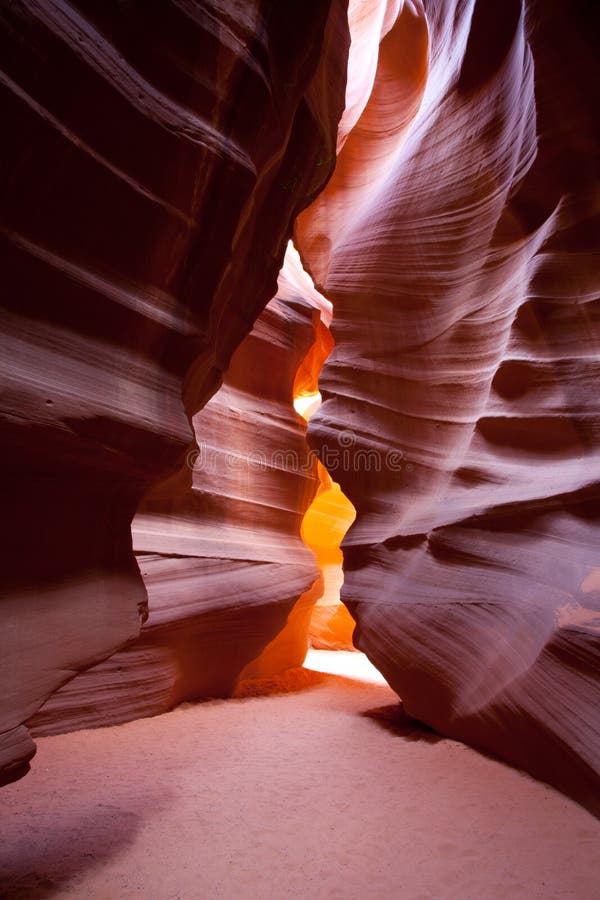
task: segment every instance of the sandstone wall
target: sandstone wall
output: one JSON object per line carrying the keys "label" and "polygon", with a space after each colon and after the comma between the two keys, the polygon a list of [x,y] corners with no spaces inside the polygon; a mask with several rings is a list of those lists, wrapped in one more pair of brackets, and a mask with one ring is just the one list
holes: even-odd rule
{"label": "sandstone wall", "polygon": [[344,3],[258,0],[246,3],[180,0],[110,4],[76,0],[7,0],[0,5],[3,109],[2,172],[3,314],[1,436],[2,443],[4,584],[0,626],[0,765],[4,780],[20,776],[35,749],[24,723],[59,686],[137,636],[146,612],[146,591],[132,552],[130,523],[143,494],[181,469],[193,441],[190,419],[214,393],[233,352],[273,294],[294,215],[317,194],[332,170],[337,123],[343,107],[348,31]]}
{"label": "sandstone wall", "polygon": [[299,217],[296,239],[304,261],[333,304],[335,347],[320,378],[324,402],[308,426],[317,451],[346,446],[330,470],[357,509],[357,519],[344,542],[345,580],[342,595],[359,624],[354,638],[401,696],[408,712],[442,732],[488,749],[565,789],[598,810],[600,753],[599,426],[598,107],[598,23],[591,6],[557,0],[501,3],[428,0],[405,4],[392,27],[366,29],[358,52],[370,59],[382,35],[372,92],[362,94],[346,132],[334,177],[313,206]]}
{"label": "sandstone wall", "polygon": [[[27,723],[34,736],[118,722],[163,712],[183,700],[231,695],[241,673],[267,675],[303,662],[307,646],[308,618],[321,584],[315,558],[300,538],[302,518],[317,489],[316,462],[306,443],[306,424],[293,408],[293,387],[298,369],[314,344],[321,313],[297,292],[283,270],[280,280],[281,293],[271,301],[234,354],[221,388],[191,420],[198,444],[181,472],[147,492],[132,523],[134,550],[148,594],[149,614],[139,639],[61,687]],[[297,608],[285,635],[281,634],[293,608]]]}

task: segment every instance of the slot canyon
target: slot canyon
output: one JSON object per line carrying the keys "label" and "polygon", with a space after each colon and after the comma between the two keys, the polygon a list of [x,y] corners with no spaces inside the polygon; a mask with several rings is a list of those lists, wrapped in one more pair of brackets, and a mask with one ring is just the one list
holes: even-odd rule
{"label": "slot canyon", "polygon": [[2,115],[2,598],[0,604],[0,897],[185,898],[564,898],[596,900],[600,875],[600,15],[588,0],[0,0]]}

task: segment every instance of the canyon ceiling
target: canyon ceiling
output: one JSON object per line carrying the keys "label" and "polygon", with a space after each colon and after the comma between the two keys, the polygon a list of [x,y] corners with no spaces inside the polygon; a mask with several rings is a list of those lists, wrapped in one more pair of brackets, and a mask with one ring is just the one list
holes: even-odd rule
{"label": "canyon ceiling", "polygon": [[[157,714],[185,699],[232,695],[240,678],[265,676],[303,662],[314,603],[332,587],[328,565],[338,565],[337,542],[353,518],[333,478],[357,512],[344,541],[343,601],[357,623],[353,639],[399,693],[407,712],[440,732],[499,755],[600,812],[600,352],[599,28],[594,4],[564,0],[285,0],[113,0],[0,0],[3,111],[2,342],[3,595],[0,604],[0,767],[3,782],[23,776],[35,751],[33,736]],[[324,400],[306,425],[292,401],[319,388]],[[304,544],[301,524],[315,497],[316,543]],[[324,644],[336,645],[330,618],[319,627]]]}

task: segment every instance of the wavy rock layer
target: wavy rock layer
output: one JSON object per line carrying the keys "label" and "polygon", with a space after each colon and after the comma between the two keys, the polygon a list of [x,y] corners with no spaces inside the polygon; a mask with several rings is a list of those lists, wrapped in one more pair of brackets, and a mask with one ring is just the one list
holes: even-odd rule
{"label": "wavy rock layer", "polygon": [[[138,635],[147,594],[132,553],[130,523],[142,494],[180,469],[193,439],[189,419],[213,394],[234,350],[273,294],[293,217],[318,193],[331,170],[346,73],[347,21],[343,2],[207,2],[172,0],[159,4],[101,4],[80,0],[18,0],[0,9],[3,101],[3,280],[5,295],[1,423],[4,483],[4,595],[0,609],[2,706],[0,710],[0,766],[5,780],[21,775],[35,749],[24,724],[60,685]],[[164,548],[150,543],[146,565],[152,585],[164,582]],[[250,593],[261,590],[257,565],[240,563]],[[193,563],[182,564],[178,579],[195,578]],[[168,654],[151,662],[162,673],[171,665]],[[145,647],[135,657],[143,670]],[[173,562],[166,580],[175,578]]]}
{"label": "wavy rock layer", "polygon": [[[192,421],[199,449],[189,455],[190,470],[158,486],[144,498],[132,525],[134,548],[148,593],[149,615],[138,641],[78,676],[53,695],[28,724],[34,736],[112,723],[165,711],[184,699],[232,695],[240,673],[269,675],[290,665],[301,665],[306,654],[308,618],[320,585],[314,557],[299,537],[302,518],[317,488],[316,461],[306,443],[306,425],[292,406],[295,373],[313,344],[320,313],[299,297],[294,300],[274,298],[233,356],[221,388]],[[285,634],[277,638],[294,606],[294,617]]]}
{"label": "wavy rock layer", "polygon": [[320,379],[324,403],[309,424],[310,439],[357,510],[357,519],[344,542],[345,580],[342,596],[359,624],[354,638],[401,696],[409,713],[444,733],[491,750],[568,791],[591,808],[599,810],[600,727],[599,456],[599,399],[598,132],[597,36],[582,7],[553,0],[503,3],[428,1],[402,4],[395,21],[384,20],[391,4],[383,4],[353,46],[358,55],[381,39],[371,92],[362,89],[343,133],[338,167],[324,194],[298,220],[296,243],[316,282],[333,302],[335,347]]}

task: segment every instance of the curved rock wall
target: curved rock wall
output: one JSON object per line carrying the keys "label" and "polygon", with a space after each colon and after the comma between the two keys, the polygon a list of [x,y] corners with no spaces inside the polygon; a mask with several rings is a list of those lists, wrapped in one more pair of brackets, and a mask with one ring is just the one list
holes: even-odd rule
{"label": "curved rock wall", "polygon": [[214,392],[234,350],[273,294],[293,218],[317,193],[332,171],[337,123],[342,110],[348,39],[345,3],[256,0],[247,3],[188,0],[102,4],[81,0],[17,0],[0,4],[3,110],[2,171],[4,313],[2,419],[4,592],[0,607],[2,705],[0,711],[0,768],[4,780],[20,776],[35,749],[24,724],[59,686],[137,636],[146,608],[146,592],[132,552],[130,523],[141,497],[150,488],[181,469],[193,439],[189,421]]}
{"label": "curved rock wall", "polygon": [[[335,173],[324,193],[299,219],[295,241],[315,281],[333,303],[335,346],[320,380],[324,403],[309,423],[310,440],[357,509],[357,520],[344,541],[345,579],[342,596],[359,624],[354,638],[401,696],[409,713],[444,733],[486,748],[566,790],[594,810],[599,811],[600,727],[599,421],[598,129],[598,40],[592,8],[556,0],[501,3],[419,0],[403,3],[395,23],[383,32],[372,90],[349,124]],[[369,56],[381,34],[372,28],[360,51]]]}
{"label": "curved rock wall", "polygon": [[[167,0],[157,4],[16,0],[0,4],[3,98],[3,387],[1,417],[4,484],[4,593],[0,606],[0,767],[4,781],[22,774],[34,747],[24,721],[43,733],[157,712],[185,697],[231,693],[238,676],[263,674],[302,657],[308,611],[320,589],[312,557],[299,542],[300,519],[317,484],[300,420],[290,410],[294,383],[314,380],[321,334],[316,300],[289,280],[232,361],[232,356],[273,294],[292,221],[328,181],[337,148],[338,164],[328,187],[297,221],[296,236],[304,262],[335,306],[334,347],[321,379],[324,404],[310,422],[311,442],[358,512],[345,543],[344,599],[358,623],[357,641],[400,694],[409,713],[447,734],[500,754],[599,810],[600,611],[598,413],[598,37],[592,4],[542,0],[352,0],[347,18],[343,2]],[[283,451],[307,462],[298,469],[277,463],[246,479],[253,453]],[[147,594],[132,552],[130,523],[143,497],[133,534],[153,613],[137,642]],[[346,108],[336,137],[346,71],[349,20],[352,35]],[[203,410],[231,363],[223,391]]]}
{"label": "curved rock wall", "polygon": [[[315,559],[300,538],[301,521],[317,487],[316,460],[307,446],[305,422],[293,409],[293,387],[297,370],[313,345],[320,315],[291,285],[283,270],[280,280],[281,292],[271,301],[234,354],[220,389],[192,419],[198,447],[188,456],[188,469],[146,493],[132,524],[134,550],[148,593],[149,615],[138,640],[61,687],[27,724],[34,736],[108,724],[163,712],[182,700],[231,695],[241,673],[266,675],[303,661],[307,646],[308,617],[320,584]],[[284,636],[279,636],[294,606],[296,616]],[[263,657],[251,666],[247,665],[260,653]],[[276,646],[262,655],[271,640]]]}

